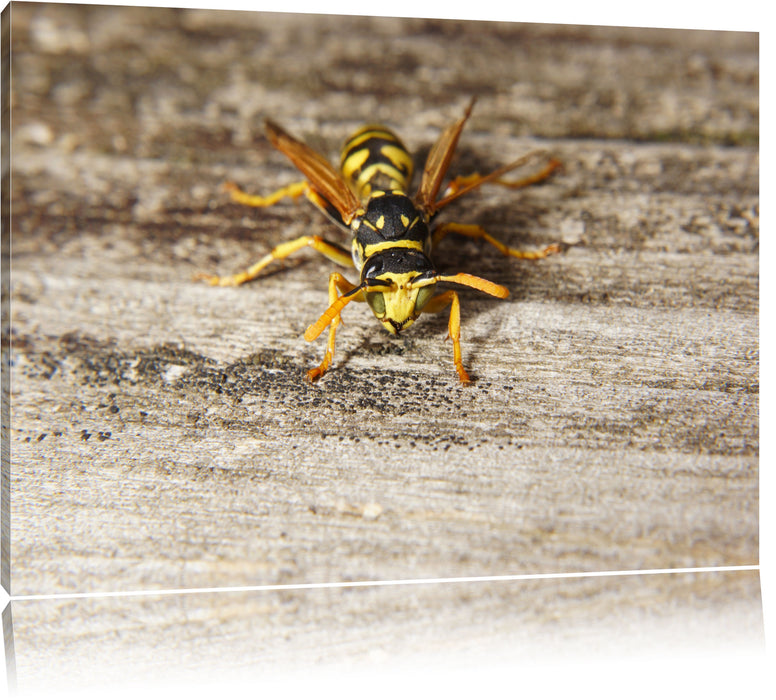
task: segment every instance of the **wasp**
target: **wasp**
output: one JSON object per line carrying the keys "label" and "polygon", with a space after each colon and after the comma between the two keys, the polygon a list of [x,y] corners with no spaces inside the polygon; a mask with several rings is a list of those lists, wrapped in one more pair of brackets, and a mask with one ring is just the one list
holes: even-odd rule
{"label": "wasp", "polygon": [[[561,163],[541,152],[532,152],[483,176],[477,173],[455,177],[439,195],[462,130],[475,104],[472,98],[462,117],[443,131],[427,156],[417,194],[412,197],[407,194],[413,175],[413,158],[394,132],[382,125],[363,126],[348,139],[342,150],[339,171],[320,154],[270,120],[265,121],[269,142],[290,160],[306,178],[266,196],[248,194],[232,183],[225,185],[233,201],[253,207],[269,207],[284,198],[304,196],[351,236],[351,250],[317,235],[305,235],[277,246],[247,270],[230,276],[197,275],[212,285],[227,286],[239,285],[256,278],[269,265],[309,247],[343,267],[354,266],[360,275],[356,285],[335,270],[328,278],[329,305],[317,321],[308,327],[303,337],[310,343],[329,327],[327,348],[319,366],[307,371],[311,382],[324,374],[330,366],[334,355],[336,334],[344,307],[352,301],[366,302],[388,333],[399,335],[423,313],[438,313],[450,307],[448,330],[453,346],[453,362],[461,383],[466,384],[471,380],[463,365],[460,343],[460,301],[455,287],[469,287],[498,298],[508,297],[506,287],[467,273],[441,274],[432,261],[431,252],[448,234],[455,233],[488,242],[505,255],[523,259],[539,259],[561,250],[557,243],[537,251],[521,251],[505,245],[476,224],[444,223],[432,228],[435,217],[444,207],[487,182],[517,189],[546,179]],[[514,182],[501,177],[541,155],[546,162],[540,170]]]}

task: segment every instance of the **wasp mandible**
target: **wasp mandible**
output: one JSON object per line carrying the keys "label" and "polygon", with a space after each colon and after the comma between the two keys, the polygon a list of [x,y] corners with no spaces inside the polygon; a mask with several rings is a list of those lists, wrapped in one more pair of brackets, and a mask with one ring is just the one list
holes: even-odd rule
{"label": "wasp mandible", "polygon": [[[462,384],[471,381],[463,365],[460,344],[460,305],[458,293],[447,285],[470,287],[500,299],[509,296],[506,287],[467,273],[441,274],[431,260],[431,252],[449,232],[487,241],[505,255],[534,261],[561,250],[557,243],[537,251],[521,251],[508,246],[489,235],[480,225],[444,223],[432,228],[433,219],[445,206],[487,182],[517,189],[544,180],[561,165],[558,160],[534,151],[483,176],[477,173],[454,178],[438,196],[462,130],[475,104],[472,98],[463,116],[444,130],[428,154],[417,193],[412,198],[407,194],[413,175],[413,159],[398,137],[388,127],[368,125],[358,130],[345,142],[338,171],[324,157],[268,119],[265,130],[272,145],[289,158],[306,179],[282,188],[265,197],[248,194],[233,184],[226,184],[233,201],[254,207],[269,207],[285,197],[296,198],[303,195],[351,235],[351,250],[316,235],[306,235],[279,245],[244,272],[229,276],[197,275],[213,285],[226,286],[239,285],[257,277],[269,264],[309,247],[344,267],[354,266],[359,273],[359,283],[353,284],[337,271],[329,274],[329,308],[304,332],[305,341],[313,341],[328,327],[328,343],[321,365],[308,371],[310,381],[322,376],[331,365],[335,347],[335,337],[343,308],[352,301],[366,302],[382,325],[392,334],[399,334],[413,323],[421,313],[438,313],[450,306],[448,330],[453,343],[453,361]],[[512,182],[502,179],[505,174],[541,156],[547,161],[541,169],[529,176]]]}

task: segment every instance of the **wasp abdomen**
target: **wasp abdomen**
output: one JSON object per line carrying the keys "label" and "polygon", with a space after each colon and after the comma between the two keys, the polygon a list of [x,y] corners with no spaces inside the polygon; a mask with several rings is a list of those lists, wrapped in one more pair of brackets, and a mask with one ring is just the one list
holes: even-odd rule
{"label": "wasp abdomen", "polygon": [[413,174],[413,162],[409,153],[397,136],[384,126],[366,126],[354,133],[344,145],[342,152],[340,169],[349,186],[362,201],[366,201],[374,191],[407,191]]}

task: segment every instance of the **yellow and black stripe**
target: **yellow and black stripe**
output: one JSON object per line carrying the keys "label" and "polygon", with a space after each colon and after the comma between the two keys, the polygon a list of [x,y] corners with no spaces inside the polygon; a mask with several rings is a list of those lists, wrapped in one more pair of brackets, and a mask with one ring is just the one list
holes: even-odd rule
{"label": "yellow and black stripe", "polygon": [[346,182],[360,200],[365,203],[373,193],[396,191],[406,192],[409,188],[413,172],[413,163],[412,158],[400,139],[390,130],[383,126],[370,125],[361,128],[350,137],[342,149],[340,170]]}

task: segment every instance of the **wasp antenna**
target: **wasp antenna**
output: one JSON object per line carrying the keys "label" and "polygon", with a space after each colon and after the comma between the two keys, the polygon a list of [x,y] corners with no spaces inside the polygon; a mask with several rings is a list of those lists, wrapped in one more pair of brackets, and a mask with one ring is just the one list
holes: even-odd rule
{"label": "wasp antenna", "polygon": [[437,281],[454,283],[473,288],[495,297],[500,298],[507,298],[509,294],[508,289],[500,285],[485,279],[466,273],[460,273],[453,275],[441,275],[437,277]]}

